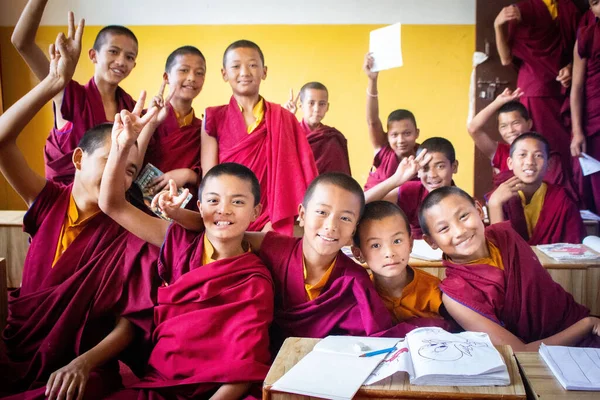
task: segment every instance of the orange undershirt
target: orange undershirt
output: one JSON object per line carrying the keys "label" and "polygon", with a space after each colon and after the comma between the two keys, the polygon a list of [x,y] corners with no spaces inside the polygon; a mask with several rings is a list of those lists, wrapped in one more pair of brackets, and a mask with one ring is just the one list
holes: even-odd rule
{"label": "orange undershirt", "polygon": [[[203,240],[202,262],[202,266],[218,260],[215,258],[215,251],[214,247],[205,233]],[[242,246],[246,252],[251,252],[251,249],[247,243],[243,241]]]}
{"label": "orange undershirt", "polygon": [[[247,133],[249,134],[253,132],[260,124],[263,121],[265,113],[264,100],[262,97],[259,97],[259,100],[253,109],[253,114],[255,118],[255,122],[247,127]],[[244,112],[243,106],[238,103],[239,108],[242,113]]]}
{"label": "orange undershirt", "polygon": [[195,114],[193,108],[190,113],[185,116],[184,116],[182,120],[181,117],[175,110],[175,114],[180,128],[186,126],[190,125],[193,121]]}
{"label": "orange undershirt", "polygon": [[[336,257],[321,278],[317,283],[313,285],[305,284],[305,289],[307,294],[308,300],[313,300],[320,295],[321,291],[328,281],[331,274],[334,268],[337,258]],[[303,257],[303,263],[304,279],[306,280],[307,276],[307,272],[304,259]]]}
{"label": "orange undershirt", "polygon": [[479,264],[485,264],[504,270],[503,262],[500,251],[494,244],[489,241],[486,241],[489,250],[490,256],[485,258],[475,260],[468,263],[466,265]]}

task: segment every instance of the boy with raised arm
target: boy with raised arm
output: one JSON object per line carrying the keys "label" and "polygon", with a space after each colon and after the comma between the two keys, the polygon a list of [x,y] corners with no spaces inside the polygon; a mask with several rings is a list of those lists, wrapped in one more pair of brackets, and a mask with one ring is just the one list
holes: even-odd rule
{"label": "boy with raised arm", "polygon": [[234,92],[228,105],[206,108],[202,138],[201,161],[203,171],[207,171],[218,163],[235,162],[245,165],[253,171],[259,180],[261,188],[263,210],[260,216],[250,226],[251,231],[272,230],[292,235],[297,208],[310,181],[318,174],[311,148],[295,117],[279,105],[268,102],[259,94],[260,85],[267,75],[267,68],[264,63],[264,56],[257,44],[247,40],[239,40],[228,46],[224,53],[222,73],[223,80],[229,83]]}
{"label": "boy with raised arm", "polygon": [[548,167],[549,144],[544,137],[536,133],[524,133],[512,142],[507,166],[514,172],[514,176],[503,183],[491,194],[488,204],[491,224],[509,220],[513,227],[530,245],[560,243],[581,243],[585,235],[585,228],[578,207],[568,195],[564,189],[558,186],[543,181]]}
{"label": "boy with raised arm", "polygon": [[[50,49],[49,72],[38,85],[0,116],[0,171],[29,207],[24,219],[24,229],[32,238],[25,262],[21,287],[9,294],[9,317],[2,336],[4,352],[0,353],[0,396],[24,392],[16,398],[64,398],[71,399],[105,395],[120,387],[118,356],[127,356],[131,366],[143,366],[145,359],[142,346],[149,341],[153,308],[151,267],[156,260],[158,249],[129,234],[99,210],[98,197],[104,165],[110,149],[111,124],[100,125],[86,132],[73,154],[74,178],[72,185],[63,186],[37,175],[26,162],[16,143],[20,132],[39,110],[68,84],[74,72],[81,49],[83,19],[75,29],[72,12],[69,17],[69,34],[65,36],[61,33]],[[138,171],[139,154],[135,148],[125,155],[127,167],[121,171],[123,186],[129,186]],[[143,96],[136,112],[141,112]]]}
{"label": "boy with raised arm", "polygon": [[444,187],[434,191],[427,196],[420,210],[419,217],[425,240],[434,248],[440,248],[445,256],[446,277],[440,286],[444,306],[453,319],[466,330],[488,333],[494,345],[510,345],[514,351],[537,351],[542,341],[548,345],[600,347],[600,319],[590,316],[587,308],[575,302],[572,296],[556,283],[540,263],[528,243],[516,234],[508,222],[495,224],[485,228],[482,220],[483,214],[481,207],[467,193],[456,187]]}
{"label": "boy with raised arm", "polygon": [[[260,213],[260,186],[254,174],[247,167],[232,163],[221,164],[208,171],[200,185],[198,205],[206,230],[200,234],[186,230],[180,226],[148,215],[126,202],[122,172],[126,167],[126,155],[135,144],[143,126],[139,118],[124,111],[116,119],[113,131],[113,142],[104,173],[100,194],[100,208],[119,224],[140,238],[160,247],[158,273],[163,284],[158,290],[154,322],[153,347],[146,373],[142,379],[123,392],[116,393],[112,398],[194,398],[211,395],[215,398],[240,398],[248,392],[252,383],[261,382],[268,371],[270,361],[268,328],[273,317],[273,283],[266,267],[243,241],[244,232]],[[175,182],[170,180],[169,202],[180,202],[188,193],[187,189],[177,198]]]}
{"label": "boy with raised arm", "polygon": [[303,112],[303,118],[301,124],[313,152],[319,175],[328,172],[341,172],[351,175],[349,155],[348,152],[347,141],[343,134],[335,128],[321,123],[329,109],[328,92],[326,86],[319,82],[309,82],[302,86],[297,98],[294,99],[292,90],[290,90],[290,98],[284,107],[294,114],[297,112],[297,101],[300,100],[300,107]]}
{"label": "boy with raised arm", "polygon": [[[94,64],[95,70],[94,75],[87,84],[82,85],[72,79],[61,92],[57,93],[53,100],[55,118],[53,127],[47,139],[44,151],[46,178],[55,182],[67,185],[73,181],[75,171],[72,161],[73,152],[85,132],[89,129],[102,123],[111,122],[115,114],[124,109],[131,111],[136,103],[119,85],[130,73],[135,66],[138,52],[138,42],[136,36],[126,27],[113,25],[102,28],[96,38],[93,48],[89,50],[89,58]],[[49,62],[44,53],[35,42],[35,36],[48,0],[29,0],[16,26],[11,39],[16,48],[37,78],[42,81],[48,73]]]}
{"label": "boy with raised arm", "polygon": [[367,123],[371,142],[376,153],[367,182],[364,187],[365,192],[393,175],[402,159],[410,156],[414,156],[418,145],[416,141],[419,135],[415,117],[410,111],[401,109],[395,110],[387,118],[387,134],[384,130],[379,115],[379,108],[377,82],[379,72],[371,72],[374,60],[369,52],[365,57],[363,68],[369,79],[367,89],[366,107],[367,111]]}

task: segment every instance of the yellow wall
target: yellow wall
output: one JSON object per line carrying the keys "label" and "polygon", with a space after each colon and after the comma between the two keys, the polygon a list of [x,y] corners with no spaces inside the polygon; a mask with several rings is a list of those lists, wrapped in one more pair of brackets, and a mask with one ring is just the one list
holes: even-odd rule
{"label": "yellow wall", "polygon": [[[144,88],[151,94],[158,90],[166,56],[178,46],[189,44],[199,47],[207,58],[207,79],[202,92],[194,104],[196,110],[228,102],[231,92],[228,84],[222,81],[220,74],[222,54],[227,45],[235,40],[243,38],[257,42],[265,53],[268,76],[260,91],[267,100],[282,103],[286,101],[291,87],[297,90],[307,81],[321,81],[329,88],[331,106],[324,122],[338,128],[348,138],[351,164],[354,176],[361,184],[365,182],[373,156],[365,124],[365,92],[367,79],[362,70],[362,60],[368,48],[369,32],[380,25],[258,25],[250,26],[230,25],[206,26],[136,26],[132,28],[140,40],[140,50],[136,68],[121,86],[135,97]],[[402,31],[404,67],[380,73],[380,110],[383,121],[393,109],[406,108],[414,112],[421,131],[421,140],[433,136],[444,136],[454,143],[460,165],[455,182],[471,193],[473,185],[473,146],[465,130],[468,102],[469,75],[471,71],[471,56],[474,49],[475,25],[404,25]],[[31,74],[10,43],[11,28],[0,28],[2,81],[5,110],[27,92],[36,82],[36,78]],[[29,162],[39,173],[43,174],[43,146],[48,132],[52,125],[52,110],[49,104],[28,126],[20,136],[19,144]],[[0,209],[22,209],[25,205],[0,176]],[[93,67],[84,50],[75,77],[79,82],[87,82],[93,73]],[[61,30],[57,27],[41,27],[37,38],[39,45],[45,50]],[[83,48],[89,50],[100,27],[86,27]]]}

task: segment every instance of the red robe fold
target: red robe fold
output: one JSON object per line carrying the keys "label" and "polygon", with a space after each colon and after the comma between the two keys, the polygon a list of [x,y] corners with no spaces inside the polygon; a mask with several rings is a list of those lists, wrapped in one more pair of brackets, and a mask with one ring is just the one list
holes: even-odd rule
{"label": "red robe fold", "polygon": [[[528,244],[516,234],[507,221],[486,228],[486,238],[500,249],[504,270],[485,264],[460,265],[446,260],[443,263],[446,268],[446,277],[440,285],[440,289],[449,297],[507,329],[526,343],[542,339],[556,334],[589,315],[589,310],[575,301],[550,275],[542,266]],[[591,339],[586,345],[600,345],[600,338]]]}
{"label": "red robe fold", "polygon": [[[72,155],[74,150],[78,145],[85,132],[98,125],[107,121],[101,96],[93,77],[84,87],[74,80],[69,82],[64,91],[63,100],[60,111],[64,119],[71,122],[61,129],[53,128],[48,136],[44,150],[45,166],[46,179],[66,185],[73,182],[75,171],[72,161]],[[116,93],[117,106],[119,111],[123,109],[131,111],[135,105],[134,99],[118,86]]]}
{"label": "red robe fold", "polygon": [[410,181],[405,183],[398,188],[398,197],[397,204],[405,213],[409,221],[412,235],[414,239],[421,239],[423,234],[419,222],[418,213],[421,204],[429,192],[422,184],[420,181]]}
{"label": "red robe fold", "polygon": [[206,108],[205,131],[217,139],[219,146],[219,163],[234,162],[247,166],[254,172],[261,184],[261,201],[263,208],[262,214],[248,228],[252,231],[260,231],[269,220],[275,231],[291,235],[298,206],[302,201],[306,189],[310,183],[318,174],[311,148],[296,118],[288,111],[276,104],[265,101],[265,116],[263,122],[249,135],[244,119],[234,96],[228,105]]}
{"label": "red robe fold", "polygon": [[547,183],[547,191],[537,224],[533,230],[531,237],[529,237],[524,211],[522,205],[520,196],[515,196],[510,200],[504,204],[503,208],[506,220],[511,222],[513,229],[519,233],[530,245],[561,243],[581,243],[586,234],[586,231],[578,207],[561,187]]}
{"label": "red robe fold", "polygon": [[[584,90],[584,101],[582,119],[584,131],[586,135],[586,153],[595,158],[600,160],[600,40],[600,23],[594,19],[593,23],[580,29],[578,39],[578,52],[581,57],[586,59],[586,70]],[[600,212],[600,173],[596,173],[585,177],[581,177],[581,183],[589,208],[597,213]]]}
{"label": "red robe fold", "polygon": [[[549,158],[547,171],[543,181],[563,187],[571,199],[579,206],[581,201],[573,179],[571,175],[565,167],[561,157],[560,153],[552,151]],[[499,143],[491,165],[501,171],[493,176],[493,185],[494,189],[507,180],[515,175],[508,167],[507,160],[510,154],[510,145],[503,143]],[[484,196],[487,200],[492,192]]]}
{"label": "red robe fold", "polygon": [[402,337],[411,330],[419,326],[440,326],[450,330],[450,324],[440,319],[431,319],[417,318],[394,325],[391,315],[380,298],[365,269],[347,257],[340,251],[337,256],[334,268],[326,284],[317,298],[308,301],[304,281],[302,243],[303,239],[284,236],[270,231],[265,237],[261,246],[260,255],[271,271],[275,286],[275,332],[273,340],[281,344],[285,338],[293,336],[319,338],[323,338],[329,335],[381,336]]}
{"label": "red robe fold", "polygon": [[375,155],[369,176],[365,185],[364,186],[364,190],[366,191],[371,188],[382,182],[386,179],[392,176],[397,169],[399,164],[399,161],[393,149],[387,144],[383,147]]}
{"label": "red robe fold", "polygon": [[303,120],[301,124],[313,152],[313,154],[319,174],[330,172],[341,172],[351,176],[350,163],[347,144],[347,141],[343,134],[336,129],[326,125],[322,125],[313,131],[311,131],[307,123]]}
{"label": "red robe fold", "polygon": [[525,92],[520,101],[527,107],[534,122],[534,128],[548,139],[552,148],[560,152],[565,163],[570,163],[570,133],[561,117],[561,109],[565,100],[565,91],[556,79],[560,69],[572,62],[572,55],[576,32],[580,14],[572,0],[558,0],[558,17],[553,20],[548,9],[542,0],[525,0],[517,3],[523,19],[518,23],[509,23],[509,44],[519,67],[517,85]]}
{"label": "red robe fold", "polygon": [[[29,398],[43,397],[44,387],[50,374],[96,345],[112,331],[119,315],[127,319],[137,327],[138,336],[132,344],[129,361],[133,361],[132,367],[144,366],[147,355],[139,351],[149,344],[153,307],[152,288],[158,249],[140,240],[126,231],[104,214],[100,213],[90,221],[52,267],[58,239],[68,207],[71,189],[49,181],[24,217],[24,230],[33,237],[24,265],[22,286],[9,295],[9,318],[3,334],[6,353],[0,360],[0,373],[3,383],[0,387],[0,395],[41,388],[25,396]],[[107,392],[120,386],[119,366],[116,359],[93,371],[87,394],[93,394],[101,386]]]}
{"label": "red robe fold", "polygon": [[[138,391],[138,398],[192,398],[216,389],[220,384],[244,381],[263,381],[268,371],[270,361],[268,329],[273,317],[273,287],[269,271],[257,256],[250,253],[202,265],[203,236],[186,230],[175,224],[171,224],[159,257],[159,273],[166,285],[158,289],[158,302],[154,313],[155,329],[153,335],[153,348],[148,365],[148,370],[142,381],[133,385]],[[114,398],[131,398],[127,392],[117,393]]]}

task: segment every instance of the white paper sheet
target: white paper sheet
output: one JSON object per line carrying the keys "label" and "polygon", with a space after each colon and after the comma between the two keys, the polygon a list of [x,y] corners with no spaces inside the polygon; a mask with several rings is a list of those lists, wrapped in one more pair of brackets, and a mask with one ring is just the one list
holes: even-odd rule
{"label": "white paper sheet", "polygon": [[581,157],[579,157],[579,161],[581,166],[583,175],[587,176],[600,171],[600,161],[599,161],[583,152]]}
{"label": "white paper sheet", "polygon": [[439,249],[434,249],[429,246],[423,239],[418,239],[413,241],[413,248],[410,256],[416,258],[428,261],[437,261],[442,260],[443,252]]}
{"label": "white paper sheet", "polygon": [[375,30],[370,32],[370,40],[369,51],[372,55],[374,59],[374,64],[372,70],[375,72],[402,66],[403,62],[401,44],[401,24],[397,23],[386,27]]}
{"label": "white paper sheet", "polygon": [[588,210],[580,210],[581,219],[586,220],[600,221],[600,216]]}
{"label": "white paper sheet", "polygon": [[568,390],[592,390],[596,391],[600,390],[600,349],[588,348],[579,348],[560,346],[547,346],[542,344],[539,351],[541,356],[563,387]]}

